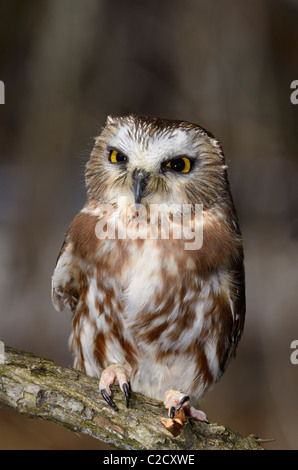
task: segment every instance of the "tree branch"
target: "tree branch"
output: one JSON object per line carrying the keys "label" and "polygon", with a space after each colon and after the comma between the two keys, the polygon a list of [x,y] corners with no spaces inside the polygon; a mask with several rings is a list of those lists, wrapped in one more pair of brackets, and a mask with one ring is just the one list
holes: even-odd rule
{"label": "tree branch", "polygon": [[258,450],[262,449],[256,436],[244,437],[226,427],[198,422],[194,420],[187,419],[180,435],[176,437],[161,425],[161,419],[166,417],[166,411],[162,403],[144,396],[138,393],[131,392],[130,409],[126,408],[124,396],[118,387],[112,387],[113,399],[116,403],[119,411],[115,412],[105,403],[99,392],[97,379],[85,375],[71,368],[66,368],[56,365],[51,361],[5,346],[4,361],[0,359],[0,401],[22,413],[32,417],[56,422],[73,431],[87,434],[108,444],[118,449],[146,450],[192,450],[215,449],[241,449]]}

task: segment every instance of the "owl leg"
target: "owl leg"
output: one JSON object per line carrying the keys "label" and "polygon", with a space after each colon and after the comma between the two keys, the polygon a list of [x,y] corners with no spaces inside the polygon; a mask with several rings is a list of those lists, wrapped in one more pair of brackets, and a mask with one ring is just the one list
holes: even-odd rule
{"label": "owl leg", "polygon": [[176,412],[177,412],[182,408],[187,416],[192,417],[205,422],[209,423],[209,422],[205,413],[190,406],[190,397],[178,391],[170,389],[165,392],[164,404],[169,410],[169,416],[172,420],[174,417]]}
{"label": "owl leg", "polygon": [[117,412],[117,407],[111,398],[111,394],[110,385],[111,385],[118,381],[120,388],[125,395],[126,399],[126,404],[128,408],[129,404],[129,379],[131,372],[130,366],[126,365],[117,364],[113,364],[104,369],[101,375],[99,386],[101,393],[106,402]]}

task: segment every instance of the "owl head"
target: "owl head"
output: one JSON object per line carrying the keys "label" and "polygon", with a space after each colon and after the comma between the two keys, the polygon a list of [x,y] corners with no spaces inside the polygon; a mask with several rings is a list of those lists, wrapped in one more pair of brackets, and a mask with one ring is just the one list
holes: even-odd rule
{"label": "owl head", "polygon": [[212,206],[217,200],[225,195],[228,188],[227,175],[223,152],[219,143],[211,134],[199,126],[192,123],[145,116],[128,115],[119,117],[108,117],[105,126],[100,134],[95,140],[95,145],[86,168],[86,182],[88,197],[105,203],[115,204],[124,195],[128,203],[157,204],[203,204],[204,208]]}

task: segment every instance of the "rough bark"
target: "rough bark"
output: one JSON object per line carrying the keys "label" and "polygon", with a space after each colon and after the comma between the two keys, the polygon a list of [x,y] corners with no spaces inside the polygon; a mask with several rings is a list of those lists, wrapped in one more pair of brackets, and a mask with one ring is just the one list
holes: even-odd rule
{"label": "rough bark", "polygon": [[9,347],[5,347],[4,360],[0,366],[0,401],[22,413],[34,418],[39,418],[61,424],[72,431],[84,433],[107,443],[117,449],[148,450],[201,450],[205,449],[250,450],[261,450],[260,441],[255,435],[244,437],[224,426],[203,423],[188,419],[180,435],[175,437],[161,425],[161,418],[166,418],[166,411],[162,403],[131,391],[130,408],[126,408],[124,396],[117,386],[112,388],[114,400],[118,408],[117,412],[111,409],[102,398],[98,389],[98,380],[83,374],[71,368],[67,368],[56,365],[51,361],[37,357],[32,354],[14,349]]}

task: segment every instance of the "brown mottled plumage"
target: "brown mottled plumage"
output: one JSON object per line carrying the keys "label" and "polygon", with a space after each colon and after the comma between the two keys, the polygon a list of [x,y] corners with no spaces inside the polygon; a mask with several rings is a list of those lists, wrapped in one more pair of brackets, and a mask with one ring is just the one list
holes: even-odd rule
{"label": "brown mottled plumage", "polygon": [[[165,403],[173,416],[173,407],[182,403],[181,397],[190,395],[196,405],[204,392],[218,380],[224,371],[230,357],[234,354],[243,329],[245,312],[243,253],[241,235],[227,177],[227,169],[220,144],[211,134],[195,124],[150,117],[129,115],[124,117],[108,118],[102,133],[97,138],[86,169],[87,200],[83,209],[75,218],[69,228],[57,262],[52,282],[52,294],[55,307],[61,311],[66,305],[73,311],[73,319],[70,346],[75,358],[75,367],[90,375],[100,377],[100,387],[105,398],[112,405],[109,386],[115,380],[128,397],[128,387],[161,400],[166,393]],[[121,222],[116,231],[115,237],[98,238],[98,224],[120,222],[124,213],[130,215],[129,221],[133,221],[138,212],[131,216],[131,207],[141,202],[147,211],[146,222],[154,220],[149,208],[157,204],[167,208],[162,216],[173,229],[175,225],[175,208],[187,205],[192,209],[189,224],[192,228],[196,220],[196,205],[203,205],[203,244],[197,249],[186,249],[185,235],[177,240],[171,231],[167,240],[162,238],[162,224],[159,219],[157,229],[158,237],[136,237],[118,237],[126,222]],[[189,398],[182,406],[189,415],[204,419],[205,415],[189,406]]]}

